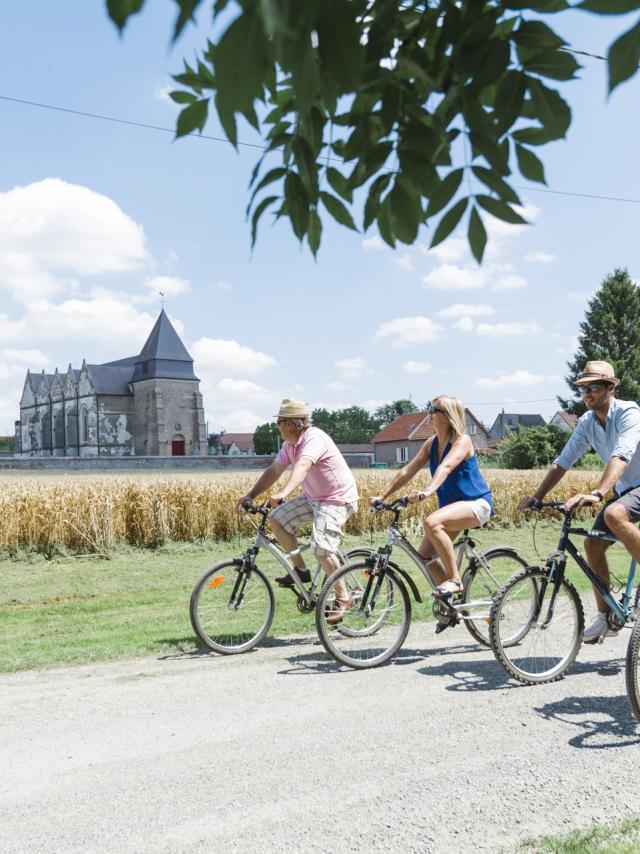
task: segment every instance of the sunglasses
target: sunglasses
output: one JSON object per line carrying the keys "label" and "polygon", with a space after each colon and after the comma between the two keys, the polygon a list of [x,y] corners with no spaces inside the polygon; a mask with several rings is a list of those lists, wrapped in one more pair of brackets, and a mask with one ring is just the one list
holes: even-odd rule
{"label": "sunglasses", "polygon": [[426,410],[428,414],[434,414],[438,413],[445,414],[443,410],[438,408],[431,405]]}
{"label": "sunglasses", "polygon": [[587,384],[582,387],[582,393],[584,394],[585,392],[594,393],[610,386],[610,384],[605,382],[594,382]]}
{"label": "sunglasses", "polygon": [[277,421],[277,425],[279,426],[288,423],[289,419],[284,419],[278,418]]}

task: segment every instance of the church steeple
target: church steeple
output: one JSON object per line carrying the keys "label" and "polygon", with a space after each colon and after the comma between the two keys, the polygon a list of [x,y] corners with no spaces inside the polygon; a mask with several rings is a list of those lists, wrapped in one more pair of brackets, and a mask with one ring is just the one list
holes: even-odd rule
{"label": "church steeple", "polygon": [[198,380],[193,371],[193,360],[184,345],[163,309],[162,309],[154,326],[140,354],[135,360],[135,368],[132,382],[154,378],[166,378],[194,380]]}

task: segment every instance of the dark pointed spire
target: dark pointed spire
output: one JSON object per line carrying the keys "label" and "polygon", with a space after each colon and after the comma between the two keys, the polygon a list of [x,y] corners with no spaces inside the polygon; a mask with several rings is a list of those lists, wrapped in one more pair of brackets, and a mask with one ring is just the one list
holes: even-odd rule
{"label": "dark pointed spire", "polygon": [[193,361],[166,314],[163,308],[140,354],[135,360],[134,381],[159,377],[196,380],[193,370]]}

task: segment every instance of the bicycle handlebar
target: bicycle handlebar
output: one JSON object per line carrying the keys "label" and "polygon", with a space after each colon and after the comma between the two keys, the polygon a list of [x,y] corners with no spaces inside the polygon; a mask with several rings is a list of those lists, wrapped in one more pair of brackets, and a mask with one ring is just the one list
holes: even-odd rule
{"label": "bicycle handlebar", "polygon": [[408,496],[404,496],[388,504],[381,501],[375,501],[371,508],[377,512],[384,510],[395,512],[399,512],[398,508],[403,509],[407,507],[409,503]]}
{"label": "bicycle handlebar", "polygon": [[524,510],[530,510],[541,511],[544,509],[551,509],[559,511],[568,516],[574,512],[573,507],[571,510],[567,510],[564,502],[546,502],[537,500]]}

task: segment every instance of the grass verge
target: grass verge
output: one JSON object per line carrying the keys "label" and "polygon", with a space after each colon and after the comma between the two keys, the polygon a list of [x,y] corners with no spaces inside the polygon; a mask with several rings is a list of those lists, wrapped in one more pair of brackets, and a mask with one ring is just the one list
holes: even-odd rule
{"label": "grass verge", "polygon": [[523,841],[517,849],[518,854],[636,854],[640,849],[640,818],[635,817],[610,825],[597,825],[583,831],[579,830],[557,836],[547,836],[536,839],[530,839]]}

